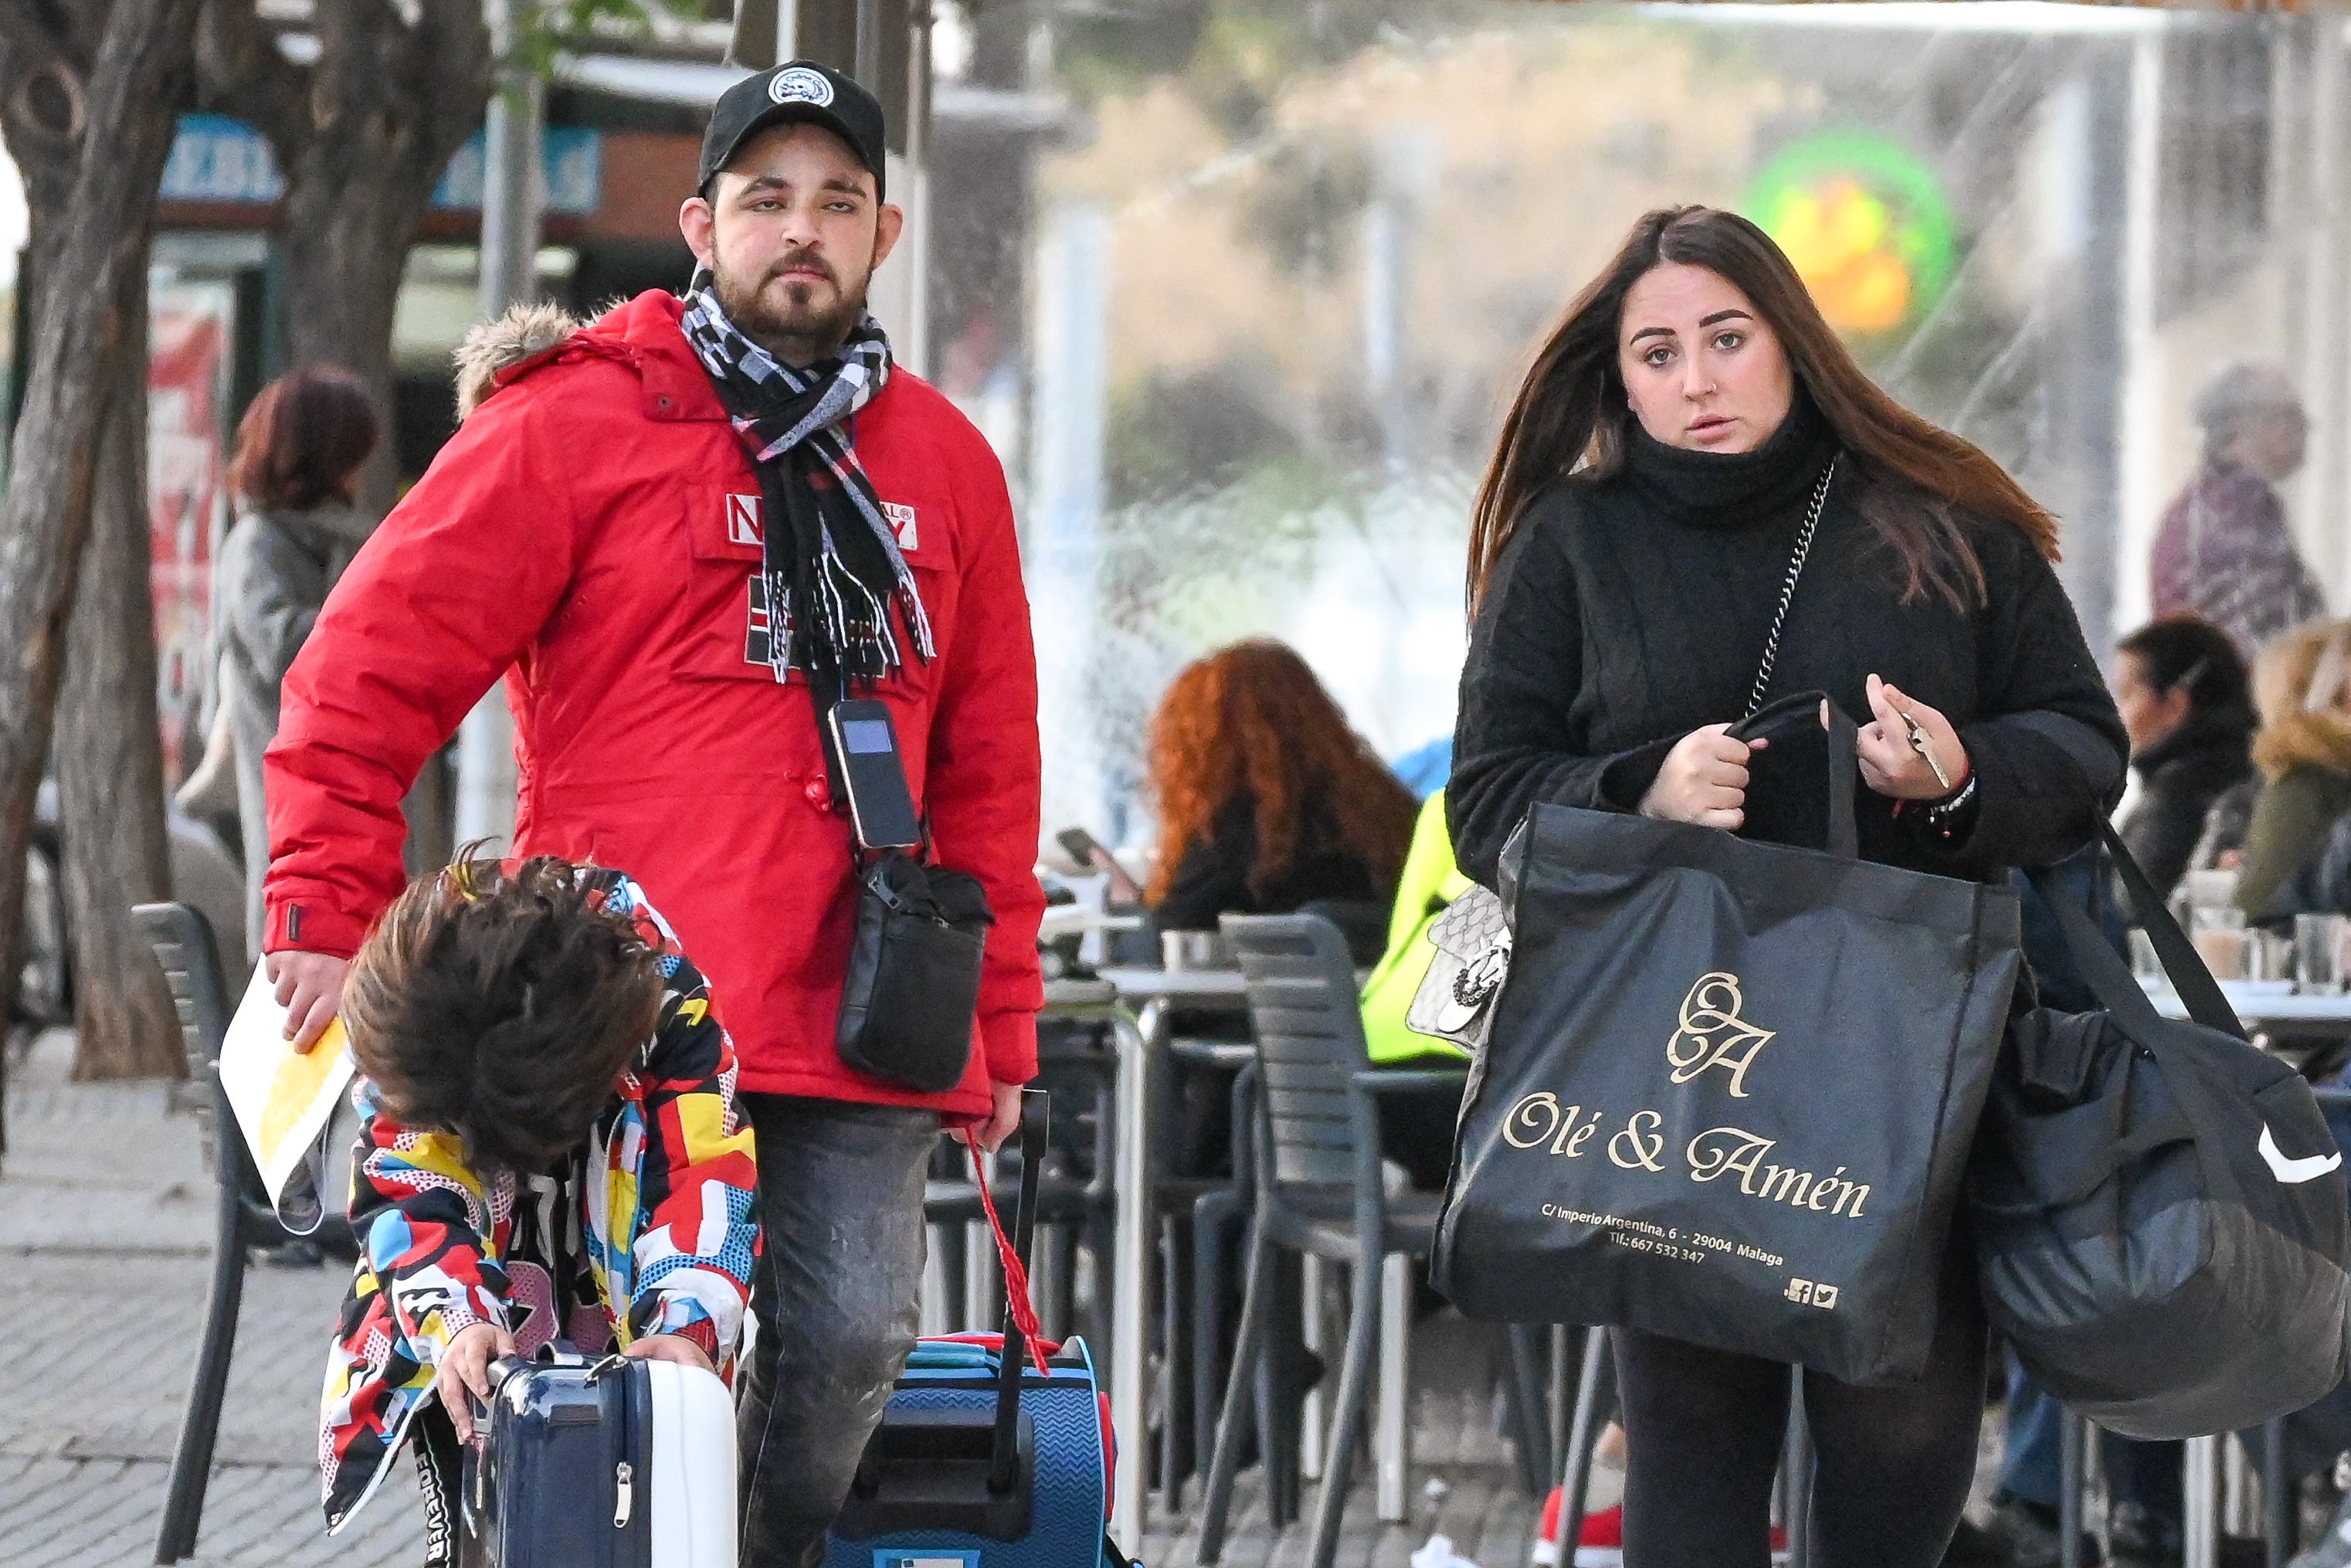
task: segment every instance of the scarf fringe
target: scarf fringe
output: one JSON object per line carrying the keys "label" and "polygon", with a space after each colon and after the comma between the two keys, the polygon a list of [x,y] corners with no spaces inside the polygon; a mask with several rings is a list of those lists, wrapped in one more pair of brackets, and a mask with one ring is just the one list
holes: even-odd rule
{"label": "scarf fringe", "polygon": [[[694,294],[682,321],[685,335],[716,387],[771,498],[784,486],[807,483],[789,467],[800,449],[824,466],[878,547],[891,579],[887,586],[861,575],[845,559],[817,502],[818,538],[811,551],[790,517],[770,515],[766,527],[791,531],[771,537],[764,567],[770,615],[769,660],[779,682],[790,668],[836,667],[852,681],[873,681],[902,666],[905,659],[889,602],[895,600],[918,658],[926,663],[937,656],[933,629],[909,565],[843,426],[885,385],[893,365],[886,336],[869,316],[830,369],[801,371],[780,362],[735,328],[708,287]],[[791,537],[816,603],[796,605],[789,574],[777,569],[775,539]]]}

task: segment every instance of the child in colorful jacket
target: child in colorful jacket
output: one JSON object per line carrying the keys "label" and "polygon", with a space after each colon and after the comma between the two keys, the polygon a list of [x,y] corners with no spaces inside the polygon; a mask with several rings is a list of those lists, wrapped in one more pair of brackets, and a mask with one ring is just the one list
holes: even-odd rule
{"label": "child in colorful jacket", "polygon": [[617,873],[542,857],[522,862],[465,861],[412,885],[385,915],[355,960],[340,1011],[360,1078],[353,1092],[362,1121],[350,1212],[362,1249],[329,1358],[321,1407],[320,1455],[329,1531],[338,1531],[375,1490],[412,1433],[427,1508],[429,1563],[454,1561],[459,1447],[472,1436],[466,1396],[487,1396],[489,1361],[558,1341],[581,1354],[611,1349],[731,1373],[758,1243],[753,1135],[735,1109],[736,1057],[702,978],[633,882]]}

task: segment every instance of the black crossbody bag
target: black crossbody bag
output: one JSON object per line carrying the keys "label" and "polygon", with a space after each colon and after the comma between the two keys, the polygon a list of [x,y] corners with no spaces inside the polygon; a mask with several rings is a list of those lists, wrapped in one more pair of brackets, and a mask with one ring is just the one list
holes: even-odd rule
{"label": "black crossbody bag", "polygon": [[[882,726],[874,749],[853,746],[857,757],[842,755],[842,698],[837,691],[817,709],[833,807],[849,806],[858,893],[855,920],[836,1030],[837,1053],[851,1069],[902,1088],[935,1094],[953,1090],[963,1082],[972,1048],[987,932],[995,921],[983,886],[976,877],[935,863],[926,819],[916,817],[885,709],[877,704],[852,725]],[[912,823],[917,844],[868,842],[869,825],[885,822]],[[887,753],[887,766],[872,766],[858,760]]]}

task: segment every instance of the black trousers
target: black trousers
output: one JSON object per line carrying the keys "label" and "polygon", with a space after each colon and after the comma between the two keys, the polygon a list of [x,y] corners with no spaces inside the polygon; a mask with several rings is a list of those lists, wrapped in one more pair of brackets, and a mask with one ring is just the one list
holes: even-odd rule
{"label": "black trousers", "polygon": [[[1925,1373],[1912,1385],[1865,1387],[1807,1372],[1803,1401],[1817,1458],[1811,1514],[1812,1568],[1938,1568],[1972,1482],[1983,1404],[1988,1333],[1972,1267],[1958,1252],[1946,1264],[1937,1331]],[[1627,1474],[1625,1517],[1625,1568],[1769,1568],[1771,1485],[1784,1446],[1792,1380],[1786,1364],[1700,1347],[1630,1329],[1613,1331],[1626,1430]]]}

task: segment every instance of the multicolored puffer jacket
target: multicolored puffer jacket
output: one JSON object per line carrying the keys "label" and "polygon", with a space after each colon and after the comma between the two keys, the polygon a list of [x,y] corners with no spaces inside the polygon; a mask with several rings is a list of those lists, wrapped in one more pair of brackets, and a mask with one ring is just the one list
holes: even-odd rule
{"label": "multicolored puffer jacket", "polygon": [[735,1050],[712,1009],[705,982],[633,882],[615,872],[595,871],[611,909],[631,916],[657,952],[667,982],[656,1028],[591,1131],[568,1183],[546,1176],[485,1182],[468,1168],[454,1135],[403,1127],[378,1113],[371,1084],[360,1078],[352,1095],[362,1122],[350,1212],[362,1248],[329,1356],[322,1398],[319,1452],[328,1528],[338,1531],[381,1483],[417,1413],[434,1396],[434,1366],[456,1333],[478,1322],[505,1326],[525,1355],[559,1335],[584,1353],[663,1333],[692,1339],[730,1375],[758,1244],[753,1134],[737,1113]]}

